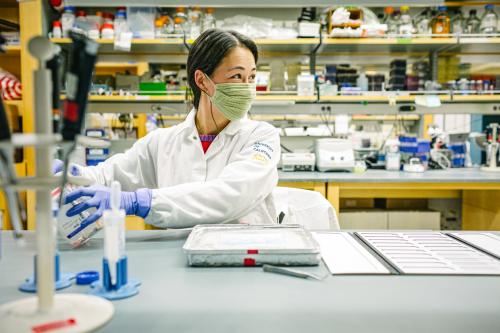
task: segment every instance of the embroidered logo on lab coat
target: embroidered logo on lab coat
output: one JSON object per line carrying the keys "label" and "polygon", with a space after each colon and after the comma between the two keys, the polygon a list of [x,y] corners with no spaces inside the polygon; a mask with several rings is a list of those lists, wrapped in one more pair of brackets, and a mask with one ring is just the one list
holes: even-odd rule
{"label": "embroidered logo on lab coat", "polygon": [[260,142],[256,142],[252,147],[255,153],[252,155],[252,159],[259,162],[263,164],[267,164],[272,158],[272,155],[274,151],[272,147],[267,144]]}

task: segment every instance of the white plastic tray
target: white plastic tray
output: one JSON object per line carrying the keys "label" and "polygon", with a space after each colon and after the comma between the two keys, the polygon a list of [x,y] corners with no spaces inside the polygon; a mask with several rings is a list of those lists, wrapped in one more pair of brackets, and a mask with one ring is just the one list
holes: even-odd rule
{"label": "white plastic tray", "polygon": [[187,255],[189,264],[193,266],[258,266],[266,264],[298,266],[299,265],[318,265],[321,259],[320,250],[311,233],[299,226],[291,225],[284,226],[270,225],[259,226],[255,225],[198,225],[193,230],[185,243],[183,248]]}

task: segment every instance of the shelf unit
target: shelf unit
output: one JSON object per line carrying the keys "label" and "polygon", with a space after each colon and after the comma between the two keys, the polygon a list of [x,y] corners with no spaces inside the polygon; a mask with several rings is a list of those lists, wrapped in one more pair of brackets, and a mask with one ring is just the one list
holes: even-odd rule
{"label": "shelf unit", "polygon": [[[481,52],[500,53],[500,36],[494,35],[490,37],[471,37],[465,36],[437,37],[417,37],[413,38],[403,37],[357,38],[323,38],[319,52],[321,54],[347,53],[358,52],[382,52],[386,53],[401,52],[415,52],[426,53],[434,51],[443,51],[459,53]],[[294,39],[256,39],[255,41],[262,53],[272,55],[277,52],[285,52],[297,54],[307,54],[320,44],[320,38],[296,38]],[[164,38],[162,39],[132,39],[131,52],[138,54],[154,54],[158,53],[181,54],[187,54],[187,50],[181,38]],[[122,50],[114,50],[114,39],[100,39],[96,41],[100,44],[100,53],[104,54],[115,53],[129,53]],[[71,44],[69,38],[53,38],[52,41],[63,46]],[[194,40],[188,39],[186,44],[191,45]]]}

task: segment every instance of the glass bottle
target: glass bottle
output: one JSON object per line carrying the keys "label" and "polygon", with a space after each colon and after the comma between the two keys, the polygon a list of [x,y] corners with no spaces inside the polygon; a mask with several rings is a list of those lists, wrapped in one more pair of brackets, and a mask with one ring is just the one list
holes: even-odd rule
{"label": "glass bottle", "polygon": [[480,30],[480,26],[481,22],[477,16],[477,10],[473,9],[469,11],[469,16],[466,21],[465,28],[465,32],[469,34],[478,34]]}
{"label": "glass bottle", "polygon": [[184,33],[189,36],[190,31],[188,19],[186,12],[184,7],[177,7],[176,9],[176,13],[174,16],[174,33],[183,35]]}
{"label": "glass bottle", "polygon": [[464,19],[461,10],[457,9],[454,14],[451,20],[451,29],[452,33],[457,34],[462,34],[464,31]]}
{"label": "glass bottle", "polygon": [[428,34],[432,33],[431,26],[432,17],[430,15],[430,11],[431,10],[427,9],[422,12],[422,13],[416,24],[417,33],[420,34]]}
{"label": "glass bottle", "polygon": [[432,33],[435,34],[449,34],[450,32],[450,19],[446,12],[447,8],[446,6],[441,6],[439,7],[438,8],[438,12],[439,11],[437,15],[433,20],[432,29]]}
{"label": "glass bottle", "polygon": [[401,9],[400,21],[399,30],[399,34],[404,35],[410,35],[415,32],[414,31],[413,22],[411,17],[409,13],[409,6],[402,6]]}
{"label": "glass bottle", "polygon": [[394,8],[392,7],[387,7],[384,9],[385,17],[383,22],[387,25],[387,34],[397,34],[398,32],[398,28],[396,23],[394,20]]}
{"label": "glass bottle", "polygon": [[203,21],[202,27],[202,31],[205,31],[212,28],[215,28],[215,18],[213,14],[214,12],[214,8],[207,8],[206,11]]}
{"label": "glass bottle", "polygon": [[498,17],[494,10],[494,5],[490,4],[489,4],[485,6],[485,11],[482,17],[481,22],[480,29],[481,33],[488,34],[492,34],[497,32],[498,18]]}
{"label": "glass bottle", "polygon": [[190,10],[188,15],[190,27],[190,38],[195,39],[200,35],[201,31],[201,23],[202,13],[200,9],[200,7],[195,6]]}

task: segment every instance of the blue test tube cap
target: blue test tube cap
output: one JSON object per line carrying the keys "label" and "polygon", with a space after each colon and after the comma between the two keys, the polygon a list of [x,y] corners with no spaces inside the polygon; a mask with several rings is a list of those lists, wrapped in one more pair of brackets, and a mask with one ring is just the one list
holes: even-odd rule
{"label": "blue test tube cap", "polygon": [[76,276],[76,284],[79,285],[88,285],[94,282],[99,280],[100,276],[98,271],[85,271],[78,273]]}

